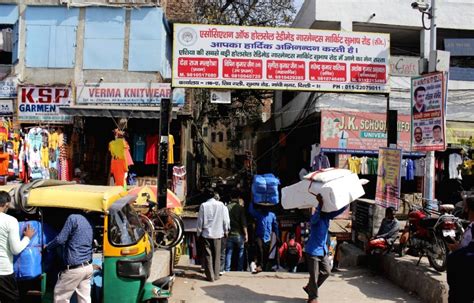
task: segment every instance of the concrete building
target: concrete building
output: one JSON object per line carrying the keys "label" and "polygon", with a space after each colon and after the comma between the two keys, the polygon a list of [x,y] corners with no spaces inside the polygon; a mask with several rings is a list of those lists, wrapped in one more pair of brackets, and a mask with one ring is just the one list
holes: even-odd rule
{"label": "concrete building", "polygon": [[[172,27],[164,11],[169,10],[172,19],[181,16],[174,11],[181,7],[179,1],[168,1],[164,3],[153,1],[115,1],[111,0],[85,1],[10,1],[0,0],[0,27],[3,45],[10,45],[10,49],[0,48],[0,80],[2,91],[5,87],[18,86],[18,94],[0,94],[0,102],[12,105],[15,113],[13,119],[18,128],[27,125],[63,125],[75,130],[81,129],[81,135],[89,140],[84,144],[88,150],[81,150],[81,155],[89,151],[90,157],[80,164],[85,170],[94,169],[107,171],[106,157],[108,153],[107,144],[112,137],[112,128],[127,126],[130,133],[129,142],[131,146],[135,134],[158,134],[161,97],[180,98],[179,105],[174,103],[170,131],[175,137],[174,164],[187,166],[189,171],[193,171],[192,144],[189,119],[192,113],[192,100],[183,89],[171,93],[170,81],[171,77],[171,53]],[[56,91],[56,98],[49,100],[60,105],[62,109],[53,108],[55,113],[45,115],[36,113],[28,116],[22,110],[41,108],[37,105],[20,108],[21,103],[28,101],[28,105],[43,103],[40,94],[50,94],[49,90]],[[139,175],[156,175],[156,166],[135,165]],[[57,92],[56,88],[65,89],[65,93]],[[174,20],[190,21],[182,18]]]}
{"label": "concrete building", "polygon": [[[398,115],[410,115],[410,79],[418,74],[418,59],[429,57],[429,31],[423,29],[422,15],[418,10],[412,9],[410,1],[406,2],[383,0],[379,1],[363,0],[344,1],[340,0],[306,0],[291,26],[297,28],[386,33],[390,35],[391,68],[390,72],[390,109],[398,110]],[[388,106],[384,95],[280,91],[275,94],[272,123],[266,125],[267,129],[278,131],[283,135],[285,144],[272,151],[272,162],[265,165],[271,165],[273,171],[282,175],[283,183],[287,184],[294,180],[301,168],[310,166],[311,158],[311,145],[320,143],[321,111],[332,110],[377,113],[385,113]],[[468,133],[474,124],[474,108],[472,104],[474,96],[474,81],[472,63],[462,56],[460,47],[452,47],[454,39],[474,39],[474,4],[470,1],[437,1],[437,50],[451,50],[451,62],[447,110],[447,132],[454,131],[457,126]],[[278,142],[274,137],[260,142],[259,155]],[[428,28],[431,20],[424,14],[424,23]],[[467,53],[474,51],[470,46],[471,40],[464,49]],[[332,165],[336,164],[337,155],[333,155]],[[455,123],[461,121],[461,125]]]}

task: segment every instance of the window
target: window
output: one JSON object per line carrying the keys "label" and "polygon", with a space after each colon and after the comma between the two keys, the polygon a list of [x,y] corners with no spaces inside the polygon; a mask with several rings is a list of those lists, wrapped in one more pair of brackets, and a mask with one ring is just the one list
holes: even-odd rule
{"label": "window", "polygon": [[26,27],[26,40],[25,53],[26,51],[25,62],[27,67],[60,68],[73,68],[75,63],[76,39],[76,34],[79,16],[79,8],[53,7],[28,6],[25,13]]}
{"label": "window", "polygon": [[219,158],[218,161],[218,168],[222,168],[223,167],[223,163],[222,159]]}
{"label": "window", "polygon": [[208,136],[208,129],[209,128],[205,127],[203,129],[203,136],[206,137]]}
{"label": "window", "polygon": [[112,244],[118,246],[123,246],[136,244],[145,234],[145,230],[143,229],[138,216],[136,212],[132,208],[129,204],[125,204],[122,208],[116,208],[112,207],[110,210],[109,221],[109,239]]}
{"label": "window", "polygon": [[216,133],[214,132],[212,133],[211,134],[211,142],[216,142]]}
{"label": "window", "polygon": [[18,8],[16,5],[6,4],[0,4],[0,64],[10,65],[18,61]]}
{"label": "window", "polygon": [[216,165],[216,160],[213,158],[211,158],[211,166],[214,168]]}
{"label": "window", "polygon": [[143,8],[131,10],[130,25],[129,58],[129,62],[128,71],[163,71],[162,64],[163,66],[162,58],[165,58],[167,40],[166,31],[163,22],[163,12],[161,8],[149,8],[141,7]]}
{"label": "window", "polygon": [[84,45],[84,56],[83,69],[104,69],[119,70],[123,69],[123,58],[125,23],[125,10],[120,8],[88,7],[87,6],[85,16]]}
{"label": "window", "polygon": [[231,169],[232,164],[230,159],[228,158],[226,158],[225,163],[227,169]]}
{"label": "window", "polygon": [[219,142],[223,142],[223,136],[224,138],[223,132],[219,132],[218,134]]}

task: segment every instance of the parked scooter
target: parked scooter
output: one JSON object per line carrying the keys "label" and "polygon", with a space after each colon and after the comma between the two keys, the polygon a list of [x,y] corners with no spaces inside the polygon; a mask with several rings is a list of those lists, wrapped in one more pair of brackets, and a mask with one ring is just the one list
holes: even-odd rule
{"label": "parked scooter", "polygon": [[445,205],[438,205],[439,210],[435,210],[425,207],[418,206],[410,203],[403,199],[399,199],[409,205],[409,211],[407,223],[400,239],[400,256],[404,255],[406,251],[415,256],[419,256],[418,266],[422,257],[426,255],[431,266],[436,270],[441,272],[446,270],[446,265],[448,249],[447,244],[459,240],[463,233],[463,228],[460,219],[450,214],[454,210],[454,206],[449,204]]}

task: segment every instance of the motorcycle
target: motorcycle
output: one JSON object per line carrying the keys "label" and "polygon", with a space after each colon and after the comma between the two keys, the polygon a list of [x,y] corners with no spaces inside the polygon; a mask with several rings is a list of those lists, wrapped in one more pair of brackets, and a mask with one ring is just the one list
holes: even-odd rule
{"label": "motorcycle", "polygon": [[436,270],[441,272],[446,270],[446,265],[448,250],[448,244],[459,241],[464,231],[461,220],[450,213],[454,210],[454,205],[439,205],[437,210],[412,204],[402,199],[401,200],[409,205],[409,211],[407,223],[400,239],[400,249],[399,253],[402,257],[407,251],[411,254],[419,257],[417,264],[418,266],[422,257],[426,255],[431,266]]}

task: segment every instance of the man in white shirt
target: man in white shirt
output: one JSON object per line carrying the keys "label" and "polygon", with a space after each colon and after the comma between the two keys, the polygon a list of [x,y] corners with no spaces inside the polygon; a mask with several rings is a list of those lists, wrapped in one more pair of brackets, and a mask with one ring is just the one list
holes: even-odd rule
{"label": "man in white shirt", "polygon": [[222,238],[226,237],[230,227],[230,222],[228,210],[224,203],[215,199],[213,192],[207,191],[204,197],[209,199],[200,205],[197,223],[197,234],[202,244],[202,251],[204,254],[204,269],[207,280],[212,282],[219,279],[220,265],[221,243]]}
{"label": "man in white shirt", "polygon": [[22,252],[27,246],[36,232],[28,225],[27,226],[23,233],[24,237],[20,242],[19,229],[19,224],[16,218],[6,214],[8,210],[10,201],[10,195],[4,191],[0,191],[0,302],[4,303],[19,302],[19,293],[13,269],[13,256]]}

